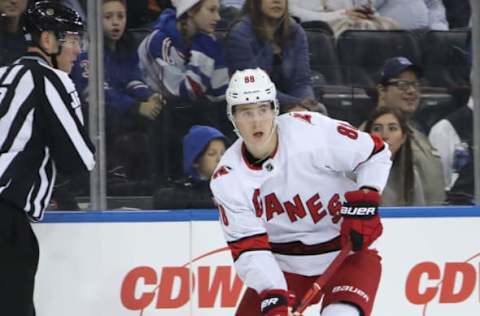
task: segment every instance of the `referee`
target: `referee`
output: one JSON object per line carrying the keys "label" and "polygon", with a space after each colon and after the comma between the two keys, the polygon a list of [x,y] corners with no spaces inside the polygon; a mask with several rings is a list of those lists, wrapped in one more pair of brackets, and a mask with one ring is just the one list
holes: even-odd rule
{"label": "referee", "polygon": [[80,51],[81,37],[84,27],[82,20],[76,12],[54,1],[40,1],[31,6],[26,12],[26,28],[29,47],[25,55],[6,67],[0,68],[0,315],[11,316],[35,316],[33,301],[34,282],[39,256],[39,249],[37,240],[28,220],[39,221],[50,199],[57,171],[70,176],[94,168],[94,148],[86,133],[79,101],[74,85],[68,75]]}

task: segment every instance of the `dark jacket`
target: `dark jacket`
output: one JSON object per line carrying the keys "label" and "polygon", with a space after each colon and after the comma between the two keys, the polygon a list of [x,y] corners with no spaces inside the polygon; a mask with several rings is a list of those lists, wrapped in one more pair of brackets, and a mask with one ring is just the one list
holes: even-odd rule
{"label": "dark jacket", "polygon": [[[291,28],[290,43],[283,45],[282,54],[281,72],[283,80],[279,82],[274,79],[277,89],[277,97],[282,108],[297,104],[306,98],[314,98],[309,61],[309,49],[306,34],[302,27],[298,24],[292,21]],[[274,62],[274,57],[272,43],[259,40],[253,29],[251,18],[244,17],[235,24],[234,24],[227,37],[226,44],[226,53],[227,63],[230,73],[234,73],[237,70],[260,67],[270,74],[272,74]]]}
{"label": "dark jacket", "polygon": [[0,13],[0,66],[4,66],[14,61],[23,55],[24,55],[27,49],[27,46],[23,32],[21,31],[14,33],[10,33],[6,31],[6,22],[5,17],[2,17]]}

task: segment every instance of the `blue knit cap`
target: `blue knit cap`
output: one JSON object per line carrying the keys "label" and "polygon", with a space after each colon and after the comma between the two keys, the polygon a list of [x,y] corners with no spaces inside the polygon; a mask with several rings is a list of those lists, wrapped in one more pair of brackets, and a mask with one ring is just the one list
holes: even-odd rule
{"label": "blue knit cap", "polygon": [[183,141],[183,169],[184,175],[191,177],[197,180],[200,178],[197,172],[193,167],[194,162],[198,159],[200,155],[207,147],[212,140],[216,139],[220,139],[227,143],[227,137],[218,130],[212,127],[199,125],[195,125],[190,128],[188,133],[184,136]]}

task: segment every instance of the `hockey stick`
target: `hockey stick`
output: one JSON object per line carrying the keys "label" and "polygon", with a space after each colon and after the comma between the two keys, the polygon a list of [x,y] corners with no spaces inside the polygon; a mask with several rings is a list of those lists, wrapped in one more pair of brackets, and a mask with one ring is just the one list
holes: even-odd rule
{"label": "hockey stick", "polygon": [[343,247],[340,252],[325,271],[325,272],[316,279],[312,286],[302,298],[301,302],[297,307],[292,310],[292,316],[300,316],[310,304],[313,299],[315,298],[325,285],[332,277],[333,275],[338,269],[342,264],[350,252],[352,248],[351,242]]}

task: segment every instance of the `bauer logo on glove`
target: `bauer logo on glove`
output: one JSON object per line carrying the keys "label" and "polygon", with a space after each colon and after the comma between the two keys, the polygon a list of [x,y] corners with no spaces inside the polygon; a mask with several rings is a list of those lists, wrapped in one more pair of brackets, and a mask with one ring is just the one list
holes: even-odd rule
{"label": "bauer logo on glove", "polygon": [[340,214],[344,216],[363,216],[367,217],[376,215],[377,207],[358,207],[342,206],[341,211],[340,209]]}
{"label": "bauer logo on glove", "polygon": [[341,227],[341,233],[342,243],[346,243],[348,241],[352,241],[352,249],[355,251],[368,248],[372,242],[376,240],[381,235],[383,228],[377,211],[380,200],[380,194],[375,191],[367,191],[359,190],[344,193],[346,201],[340,210],[340,214],[344,217]]}

